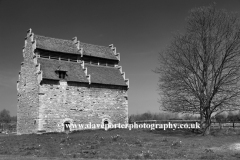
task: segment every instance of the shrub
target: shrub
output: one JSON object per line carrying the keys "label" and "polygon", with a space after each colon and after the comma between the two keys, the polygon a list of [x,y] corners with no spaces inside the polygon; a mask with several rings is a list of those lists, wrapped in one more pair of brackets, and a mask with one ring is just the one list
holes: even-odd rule
{"label": "shrub", "polygon": [[151,120],[169,120],[171,119],[172,120],[181,118],[177,115],[179,114],[167,113],[168,112],[161,113],[157,113],[145,112],[147,113],[139,114],[133,114],[129,116],[129,123],[132,123],[136,121]]}

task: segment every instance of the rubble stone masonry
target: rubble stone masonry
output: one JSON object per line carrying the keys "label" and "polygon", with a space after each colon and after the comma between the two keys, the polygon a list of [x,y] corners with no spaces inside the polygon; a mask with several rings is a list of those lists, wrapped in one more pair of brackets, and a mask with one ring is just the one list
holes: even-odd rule
{"label": "rubble stone masonry", "polygon": [[29,35],[26,40],[25,48],[24,48],[23,52],[24,60],[21,66],[21,70],[19,74],[19,81],[17,85],[18,93],[18,102],[17,123],[17,133],[22,134],[36,132],[36,131],[38,127],[37,120],[38,120],[39,102],[38,94],[39,92],[39,86],[37,78],[38,76],[37,72],[36,65],[34,62],[35,55],[33,54],[34,46],[31,39],[31,36]]}
{"label": "rubble stone masonry", "polygon": [[64,131],[63,123],[66,122],[77,124],[88,124],[89,122],[97,124],[102,124],[105,119],[110,123],[128,123],[128,102],[126,94],[126,91],[119,89],[95,88],[87,86],[77,86],[77,84],[72,86],[69,85],[65,82],[60,82],[59,86],[58,84],[43,84],[40,86],[39,111],[40,122],[39,129],[49,132],[59,131],[58,132]]}

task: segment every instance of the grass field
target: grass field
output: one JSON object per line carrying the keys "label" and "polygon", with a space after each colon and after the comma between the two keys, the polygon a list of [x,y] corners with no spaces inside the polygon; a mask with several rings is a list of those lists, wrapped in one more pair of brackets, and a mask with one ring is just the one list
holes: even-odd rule
{"label": "grass field", "polygon": [[108,131],[100,130],[86,130],[68,134],[60,133],[51,133],[39,135],[34,134],[17,136],[16,135],[0,136],[0,159],[13,160],[13,159],[20,160],[45,160],[52,159],[56,160],[69,159],[83,159],[90,158],[95,159],[99,158],[104,159],[230,159],[232,160],[240,158],[240,134],[239,130],[236,131],[232,130],[228,131],[224,130],[216,130],[209,136],[204,137],[199,134],[193,133],[188,130],[170,130],[166,131],[160,130],[153,131],[147,130],[130,130],[117,129]]}

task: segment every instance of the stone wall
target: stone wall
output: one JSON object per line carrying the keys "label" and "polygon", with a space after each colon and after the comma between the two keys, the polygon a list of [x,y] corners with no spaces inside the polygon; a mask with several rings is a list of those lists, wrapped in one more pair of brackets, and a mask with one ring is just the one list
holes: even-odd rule
{"label": "stone wall", "polygon": [[38,93],[39,91],[37,67],[36,66],[36,58],[34,52],[35,47],[32,36],[33,36],[30,31],[27,37],[26,36],[25,45],[23,50],[23,54],[24,60],[21,66],[21,69],[19,73],[19,80],[17,84],[18,96],[18,101],[17,108],[18,106],[17,119],[17,133],[20,134],[25,134],[35,132],[37,128],[38,124],[37,125],[38,117]]}
{"label": "stone wall", "polygon": [[78,124],[88,124],[89,122],[97,124],[101,124],[105,118],[111,123],[124,123],[124,124],[128,122],[128,108],[127,91],[123,89],[119,88],[104,88],[100,86],[98,87],[91,87],[91,85],[78,83],[74,85],[69,85],[63,81],[58,84],[44,81],[47,83],[42,83],[40,87],[39,100],[40,104],[39,113],[39,130],[45,130],[48,132],[60,131],[58,132],[64,131],[63,123],[67,121],[71,123]]}

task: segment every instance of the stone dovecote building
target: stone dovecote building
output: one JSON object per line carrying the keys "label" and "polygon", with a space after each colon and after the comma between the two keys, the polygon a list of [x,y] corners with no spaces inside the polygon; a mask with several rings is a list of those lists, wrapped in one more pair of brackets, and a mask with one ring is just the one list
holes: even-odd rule
{"label": "stone dovecote building", "polygon": [[116,48],[112,45],[108,47],[100,46],[79,42],[76,37],[71,40],[65,40],[35,35],[30,28],[27,33],[23,50],[23,56],[24,60],[21,64],[21,69],[19,73],[19,81],[17,82],[18,98],[17,129],[17,134],[25,134],[41,132],[61,132],[65,130],[64,124],[87,124],[91,122],[93,124],[105,124],[128,123],[128,100],[127,91],[129,87],[129,80],[125,78],[125,74],[122,69],[118,64],[120,60],[120,54],[116,52]]}

